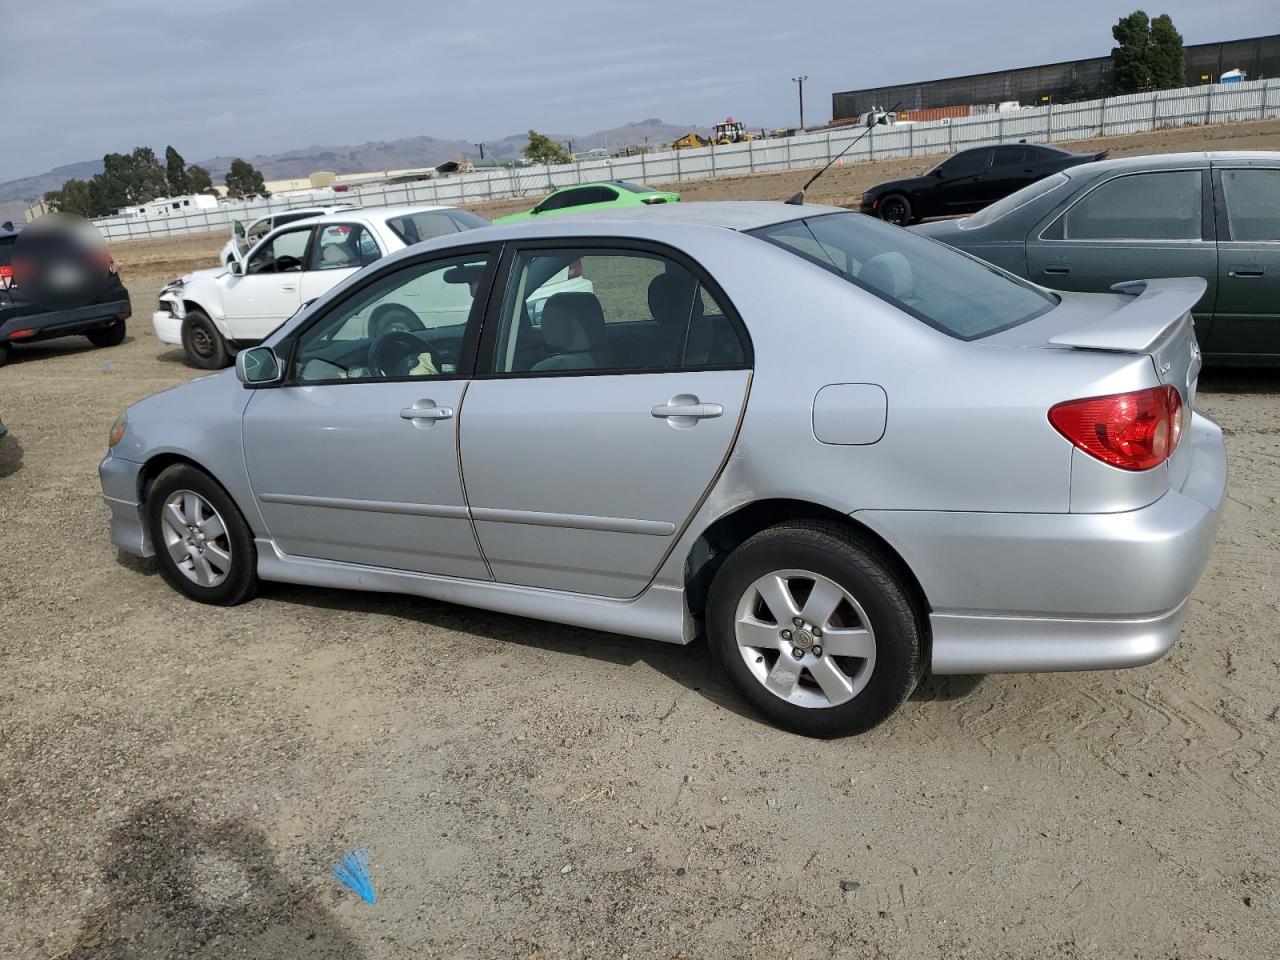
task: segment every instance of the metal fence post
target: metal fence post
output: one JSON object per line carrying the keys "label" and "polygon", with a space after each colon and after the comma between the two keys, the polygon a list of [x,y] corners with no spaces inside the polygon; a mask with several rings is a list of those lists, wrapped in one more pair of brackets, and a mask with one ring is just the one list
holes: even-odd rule
{"label": "metal fence post", "polygon": [[[748,164],[750,173],[755,173],[754,152],[754,140],[748,142]],[[1264,97],[1264,104],[1265,102],[1265,95]]]}
{"label": "metal fence post", "polygon": [[713,142],[710,148],[711,176],[713,179],[716,175],[716,154],[715,143]]}
{"label": "metal fence post", "polygon": [[1051,142],[1053,138],[1053,128],[1052,124],[1053,116],[1053,102],[1050,100],[1047,107],[1047,117],[1046,140]]}
{"label": "metal fence post", "polygon": [[908,126],[909,148],[909,157],[914,157],[914,124]]}
{"label": "metal fence post", "polygon": [[869,145],[868,146],[868,160],[874,160],[875,156],[874,146],[875,138],[875,125],[873,125],[868,136]]}
{"label": "metal fence post", "polygon": [[1106,134],[1106,109],[1108,98],[1103,97],[1100,102],[1099,132],[1098,136],[1103,138]]}
{"label": "metal fence post", "polygon": [[947,124],[948,134],[948,153],[954,152],[954,122],[950,122]]}

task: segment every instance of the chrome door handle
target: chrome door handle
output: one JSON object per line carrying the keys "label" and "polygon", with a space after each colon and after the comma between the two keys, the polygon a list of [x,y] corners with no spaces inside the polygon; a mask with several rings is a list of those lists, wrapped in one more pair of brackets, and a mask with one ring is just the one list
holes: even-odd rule
{"label": "chrome door handle", "polygon": [[695,395],[679,395],[674,397],[666,404],[656,405],[651,408],[651,416],[658,419],[665,419],[675,422],[717,418],[723,415],[723,407],[717,403],[701,403]]}
{"label": "chrome door handle", "polygon": [[413,406],[405,408],[400,411],[400,418],[413,421],[422,420],[432,421],[449,419],[454,416],[454,410],[449,407],[436,405],[432,399],[418,400]]}

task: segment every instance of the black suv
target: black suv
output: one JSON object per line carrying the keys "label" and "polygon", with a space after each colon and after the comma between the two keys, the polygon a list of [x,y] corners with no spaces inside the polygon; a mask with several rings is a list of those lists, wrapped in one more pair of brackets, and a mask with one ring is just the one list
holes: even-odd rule
{"label": "black suv", "polygon": [[957,153],[923,175],[879,184],[862,193],[861,212],[904,226],[925,218],[951,216],[974,212],[1045,177],[1072,166],[1106,158],[1107,151],[1089,154],[1077,154],[1042,144],[1019,143],[972,148]]}
{"label": "black suv", "polygon": [[126,332],[126,321],[132,315],[129,294],[118,275],[114,261],[110,261],[105,283],[87,305],[69,309],[49,310],[29,302],[13,275],[12,258],[15,241],[21,231],[10,222],[0,223],[0,366],[8,359],[13,343],[21,344],[82,333],[96,347],[108,347],[121,344]]}

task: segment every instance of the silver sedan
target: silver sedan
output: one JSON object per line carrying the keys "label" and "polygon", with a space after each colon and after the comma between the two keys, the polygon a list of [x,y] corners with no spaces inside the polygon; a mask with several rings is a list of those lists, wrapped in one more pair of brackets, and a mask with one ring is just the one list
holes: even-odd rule
{"label": "silver sedan", "polygon": [[[236,368],[134,404],[115,424],[100,475],[117,547],[157,561],[172,586],[198,602],[235,605],[253,596],[261,580],[404,593],[680,644],[704,634],[733,685],[772,721],[810,735],[863,732],[893,713],[923,674],[1102,669],[1151,663],[1174,644],[1216,533],[1225,491],[1225,450],[1219,427],[1193,410],[1200,361],[1188,312],[1203,292],[1203,279],[1136,282],[1109,294],[1055,294],[933,242],[863,216],[832,208],[765,203],[696,203],[489,228],[416,245],[360,271],[237,358]],[[538,293],[564,274],[591,280],[591,292]],[[390,305],[412,321],[385,333],[369,319]]]}

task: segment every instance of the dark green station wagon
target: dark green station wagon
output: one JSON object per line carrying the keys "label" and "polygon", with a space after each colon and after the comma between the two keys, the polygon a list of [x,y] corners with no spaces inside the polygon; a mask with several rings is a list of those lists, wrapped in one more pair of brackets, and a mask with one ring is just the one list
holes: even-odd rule
{"label": "dark green station wagon", "polygon": [[1207,152],[1121,158],[1076,166],[1032,184],[965,219],[924,223],[911,228],[1052,289],[1105,292],[1115,284],[1143,278],[1201,276],[1209,286],[1193,311],[1197,337],[1208,362],[1280,365],[1280,152]]}

